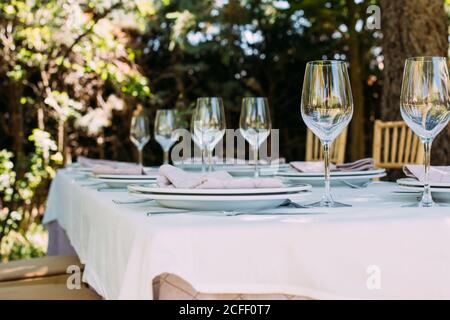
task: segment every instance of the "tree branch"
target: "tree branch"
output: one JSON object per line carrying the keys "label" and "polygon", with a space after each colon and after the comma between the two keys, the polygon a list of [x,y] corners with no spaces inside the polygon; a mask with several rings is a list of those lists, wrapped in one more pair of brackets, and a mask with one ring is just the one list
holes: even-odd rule
{"label": "tree branch", "polygon": [[63,60],[68,57],[68,56],[76,44],[77,44],[86,36],[90,33],[91,33],[94,27],[97,23],[99,21],[104,18],[108,15],[114,10],[122,6],[123,4],[121,0],[116,3],[107,9],[103,12],[99,14],[94,14],[93,18],[93,22],[91,26],[79,35],[78,36],[69,47],[66,47],[63,54]]}

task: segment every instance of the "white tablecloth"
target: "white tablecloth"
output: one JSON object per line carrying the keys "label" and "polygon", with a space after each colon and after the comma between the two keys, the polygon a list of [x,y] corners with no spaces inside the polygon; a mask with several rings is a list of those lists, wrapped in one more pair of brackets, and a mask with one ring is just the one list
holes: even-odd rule
{"label": "white tablecloth", "polygon": [[[450,299],[450,208],[404,208],[402,204],[416,201],[415,196],[391,193],[397,187],[392,183],[375,183],[364,189],[334,188],[335,197],[340,201],[352,204],[351,208],[325,209],[304,209],[305,215],[215,217],[184,214],[154,216],[146,217],[149,204],[119,205],[113,203],[112,199],[131,199],[126,192],[98,192],[94,187],[82,186],[85,182],[76,180],[64,170],[60,170],[52,184],[43,223],[56,220],[66,230],[68,237],[85,267],[84,280],[106,299],[152,299],[152,280],[159,275],[166,273],[177,275],[188,282],[198,291],[205,293],[281,293],[318,299],[337,298],[379,299],[418,299],[423,298]],[[323,190],[316,187],[307,202],[318,200]]]}

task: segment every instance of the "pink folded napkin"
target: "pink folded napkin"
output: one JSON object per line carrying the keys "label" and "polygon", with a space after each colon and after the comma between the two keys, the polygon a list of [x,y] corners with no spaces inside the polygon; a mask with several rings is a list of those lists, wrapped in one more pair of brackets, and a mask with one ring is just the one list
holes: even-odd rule
{"label": "pink folded napkin", "polygon": [[134,163],[114,161],[113,160],[95,159],[79,156],[77,162],[83,167],[92,169],[92,173],[95,175],[101,174],[122,175],[138,175],[145,174],[143,170],[142,166]]}
{"label": "pink folded napkin", "polygon": [[121,167],[116,167],[105,165],[96,165],[92,167],[92,173],[95,175],[105,174],[112,175],[143,175],[145,174],[142,167],[138,165]]}
{"label": "pink folded napkin", "polygon": [[[222,159],[222,158],[213,157],[213,159],[214,163],[218,164],[237,165],[245,165],[254,164],[254,160],[250,160],[235,158],[226,158]],[[282,164],[286,163],[286,162],[285,158],[277,158],[279,159],[274,159],[270,161],[266,159],[262,159],[258,160],[258,164],[264,165],[271,164]],[[191,164],[193,163],[197,164],[201,164],[202,162],[201,158],[193,158],[189,159],[186,159],[182,162],[185,164]]]}
{"label": "pink folded napkin", "polygon": [[159,186],[164,187],[206,189],[229,189],[240,188],[244,189],[255,188],[276,188],[283,187],[283,184],[281,180],[272,178],[235,178],[225,171],[219,171],[204,173],[200,173],[186,172],[178,168],[171,165],[164,165],[160,167],[157,182]]}
{"label": "pink folded napkin", "polygon": [[[341,164],[336,165],[331,163],[330,168],[331,171],[360,171],[374,169],[374,160],[371,158],[364,158],[354,162]],[[324,165],[323,161],[295,161],[290,163],[290,165],[297,170],[301,172],[324,172]]]}
{"label": "pink folded napkin", "polygon": [[110,160],[100,159],[95,159],[89,158],[82,156],[78,156],[77,161],[77,163],[86,168],[92,168],[95,166],[107,166],[115,168],[124,167],[134,167],[138,166],[136,163],[124,162]]}
{"label": "pink folded napkin", "polygon": [[[430,166],[429,179],[430,183],[450,183],[450,166]],[[405,165],[403,168],[405,175],[409,177],[415,178],[421,182],[424,182],[425,174],[425,169],[423,165]]]}

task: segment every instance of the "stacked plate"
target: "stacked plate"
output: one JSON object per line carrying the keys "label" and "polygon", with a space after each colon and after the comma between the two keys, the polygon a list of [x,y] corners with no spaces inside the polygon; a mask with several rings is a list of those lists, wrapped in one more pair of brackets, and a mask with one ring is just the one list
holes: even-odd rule
{"label": "stacked plate", "polygon": [[[362,185],[375,178],[379,178],[384,177],[386,173],[385,169],[371,169],[373,170],[355,171],[339,171],[331,172],[331,181],[333,185],[340,184],[347,184]],[[278,172],[276,175],[290,181],[298,181],[309,184],[318,186],[323,184],[324,176],[324,172],[300,172],[293,169]]]}
{"label": "stacked plate", "polygon": [[[214,168],[218,170],[226,171],[232,175],[237,177],[242,176],[254,176],[254,165],[246,163],[239,163],[235,164],[231,163],[215,163]],[[277,172],[286,170],[291,166],[288,164],[259,164],[258,169],[261,174],[268,175],[275,175]],[[176,162],[175,165],[185,170],[194,171],[200,171],[202,168],[202,164],[197,162],[193,163],[192,162],[186,163]]]}
{"label": "stacked plate", "polygon": [[284,203],[288,200],[298,201],[305,196],[311,188],[311,185],[301,184],[279,188],[238,189],[192,189],[170,188],[164,188],[154,184],[148,184],[144,185],[132,185],[128,186],[129,193],[140,198],[154,199],[161,206],[173,208],[199,211],[210,210],[228,211],[237,210],[259,210],[269,208],[274,208]]}
{"label": "stacked plate", "polygon": [[[450,183],[441,182],[437,183],[430,183],[431,188],[432,196],[445,201],[450,201]],[[413,192],[423,192],[423,187],[424,187],[423,183],[413,178],[403,178],[397,180],[397,183],[402,190]]]}
{"label": "stacked plate", "polygon": [[144,175],[129,175],[107,174],[96,174],[91,176],[97,181],[103,183],[108,186],[112,188],[124,188],[132,184],[139,184],[155,182],[157,178],[157,173],[148,173]]}

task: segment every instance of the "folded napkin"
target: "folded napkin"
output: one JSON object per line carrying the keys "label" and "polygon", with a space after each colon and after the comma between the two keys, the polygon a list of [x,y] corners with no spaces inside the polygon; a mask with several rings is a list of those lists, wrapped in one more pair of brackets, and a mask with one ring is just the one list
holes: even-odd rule
{"label": "folded napkin", "polygon": [[136,175],[145,174],[143,170],[142,166],[134,163],[114,161],[113,160],[95,159],[79,156],[76,162],[83,167],[92,169],[92,174],[105,174],[128,175]]}
{"label": "folded napkin", "polygon": [[240,188],[244,189],[255,188],[276,188],[283,187],[283,184],[281,180],[272,178],[235,178],[225,171],[219,171],[204,173],[200,173],[186,172],[178,168],[171,165],[164,165],[160,167],[157,182],[159,186],[164,187],[204,189],[229,189]]}
{"label": "folded napkin", "polygon": [[105,165],[96,165],[92,167],[92,173],[95,175],[103,174],[114,175],[143,175],[145,174],[142,167],[139,165],[130,166],[122,167],[116,167]]}
{"label": "folded napkin", "polygon": [[[360,171],[374,169],[374,160],[371,158],[364,158],[351,163],[337,164],[337,165],[330,163],[330,171]],[[290,165],[297,170],[301,172],[324,172],[324,161],[296,161],[294,162],[290,162]]]}
{"label": "folded napkin", "polygon": [[[249,165],[254,164],[254,160],[249,160],[237,158],[226,158],[224,159],[216,157],[213,157],[213,162],[220,165],[224,164],[231,165]],[[279,159],[274,159],[270,161],[266,159],[262,159],[258,160],[258,164],[264,165],[273,164],[282,164],[286,163],[286,162],[285,158],[277,158]],[[191,159],[186,159],[182,162],[185,164],[201,164],[203,159],[199,158],[189,158]],[[206,158],[206,162],[208,161]],[[181,161],[178,162],[181,163]]]}
{"label": "folded napkin", "polygon": [[[450,183],[450,166],[431,166],[429,174],[429,183]],[[424,182],[425,176],[425,169],[423,165],[405,165],[403,168],[405,175],[409,177],[415,178],[421,182]]]}
{"label": "folded napkin", "polygon": [[77,163],[83,167],[88,168],[92,168],[95,166],[107,166],[115,168],[124,167],[134,167],[139,166],[135,163],[127,162],[123,162],[111,160],[99,159],[95,159],[89,158],[82,156],[78,156],[77,161]]}

